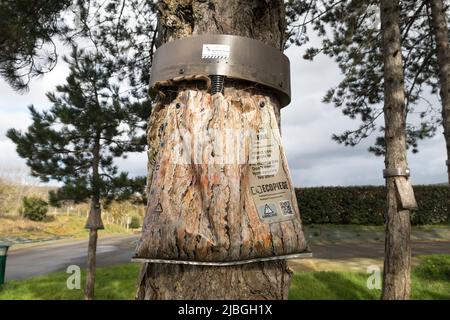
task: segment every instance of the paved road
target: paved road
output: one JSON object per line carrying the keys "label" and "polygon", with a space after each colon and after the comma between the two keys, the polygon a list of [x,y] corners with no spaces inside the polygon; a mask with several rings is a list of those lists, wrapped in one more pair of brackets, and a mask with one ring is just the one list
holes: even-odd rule
{"label": "paved road", "polygon": [[[44,244],[33,247],[20,249],[12,251],[8,254],[6,272],[6,279],[22,279],[57,271],[61,271],[66,270],[69,265],[79,265],[82,269],[86,267],[87,240],[79,240],[79,241],[48,244]],[[130,262],[136,244],[137,236],[116,236],[110,237],[99,238],[97,252],[97,263],[98,267],[126,263]]]}
{"label": "paved road", "polygon": [[[62,243],[44,244],[36,247],[20,249],[11,252],[8,257],[6,275],[7,279],[22,279],[45,274],[56,271],[63,271],[70,265],[78,265],[83,268],[86,266],[86,260],[87,240],[83,240],[67,243]],[[355,258],[366,258],[383,259],[384,246],[382,242],[377,243],[344,243],[322,244],[311,245],[315,259],[343,260]],[[138,236],[109,237],[100,238],[98,244],[98,251],[97,262],[98,266],[105,266],[117,264],[128,263],[132,257]],[[450,242],[438,241],[440,242],[419,242],[413,243],[413,255],[425,254],[442,253],[450,254]]]}

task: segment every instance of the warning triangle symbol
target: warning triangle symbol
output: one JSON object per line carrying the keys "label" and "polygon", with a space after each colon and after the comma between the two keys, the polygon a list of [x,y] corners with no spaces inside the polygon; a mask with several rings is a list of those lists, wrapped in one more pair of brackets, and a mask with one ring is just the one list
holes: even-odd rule
{"label": "warning triangle symbol", "polygon": [[163,210],[161,204],[162,203],[158,203],[158,204],[155,209],[155,212],[161,213]]}
{"label": "warning triangle symbol", "polygon": [[265,206],[264,213],[264,215],[272,215],[274,212],[269,206],[267,203]]}

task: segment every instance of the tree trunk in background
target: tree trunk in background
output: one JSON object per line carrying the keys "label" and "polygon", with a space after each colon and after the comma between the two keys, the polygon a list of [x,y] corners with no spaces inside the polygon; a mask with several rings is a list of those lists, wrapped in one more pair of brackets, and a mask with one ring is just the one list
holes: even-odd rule
{"label": "tree trunk in background", "polygon": [[[138,299],[287,299],[291,275],[284,260],[271,262],[254,263],[240,266],[222,267],[160,264],[146,264],[142,266],[136,297]],[[285,31],[286,25],[284,11],[284,4],[282,0],[229,1],[215,0],[202,2],[189,0],[165,0],[159,2],[158,33],[157,46],[169,41],[195,34],[231,34],[244,36],[260,40],[267,44],[282,50],[285,42]],[[158,140],[159,131],[164,118],[165,105],[155,106],[150,120],[148,136],[149,152],[149,173],[148,180],[151,181],[155,159],[159,147]],[[225,95],[237,88],[237,94],[241,93],[239,81],[225,83]],[[179,93],[186,89],[195,90],[195,87],[180,89]],[[275,110],[277,115],[279,121],[279,110]],[[197,94],[204,94],[200,90]]]}
{"label": "tree trunk in background", "polygon": [[[399,9],[399,0],[382,0],[380,4],[381,10],[382,49],[384,65],[384,107],[386,148],[385,163],[386,168],[407,168],[406,151],[406,124],[405,101],[403,67],[401,49],[401,43]],[[397,193],[395,182],[396,177],[390,177],[386,178],[387,196],[386,226],[384,272],[382,299],[408,299],[410,295],[410,267],[411,257],[410,234],[410,211],[402,209]]]}
{"label": "tree trunk in background", "polygon": [[[443,0],[430,0],[432,17],[432,21],[436,46],[437,59],[439,68],[440,92],[442,107],[442,114],[445,142],[446,140],[447,154],[447,163],[450,163],[450,48],[448,36],[448,25],[446,19],[446,14],[444,8]],[[450,224],[450,167],[448,164],[447,166],[449,186],[448,209],[448,221]]]}
{"label": "tree trunk in background", "polygon": [[94,298],[95,281],[96,265],[96,251],[97,245],[98,233],[97,229],[90,229],[89,234],[88,254],[87,261],[87,269],[88,271],[86,276],[87,278],[86,282],[85,297],[86,300],[93,300]]}
{"label": "tree trunk in background", "polygon": [[89,215],[86,224],[85,228],[90,229],[87,260],[87,278],[85,292],[85,300],[94,300],[95,277],[96,269],[96,253],[98,233],[98,229],[104,229],[104,227],[101,216],[100,192],[99,185],[99,176],[100,154],[100,142],[101,132],[97,132],[97,137],[92,152],[93,156],[92,167],[93,172],[92,175],[92,182],[93,194],[91,200]]}
{"label": "tree trunk in background", "polygon": [[91,200],[91,203],[88,220],[86,224],[86,228],[89,229],[89,240],[88,244],[87,265],[87,273],[85,293],[85,300],[93,300],[95,296],[94,295],[95,282],[96,264],[96,253],[98,234],[98,230],[104,228],[103,223],[101,217],[101,210],[99,197],[94,196]]}

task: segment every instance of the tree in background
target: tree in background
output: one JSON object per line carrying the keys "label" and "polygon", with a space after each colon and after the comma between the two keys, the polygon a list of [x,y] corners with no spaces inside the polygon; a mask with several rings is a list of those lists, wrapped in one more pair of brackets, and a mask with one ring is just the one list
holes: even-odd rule
{"label": "tree in background", "polygon": [[[382,157],[386,151],[386,143],[383,133],[385,129],[380,119],[383,114],[383,78],[381,46],[381,35],[379,23],[378,0],[351,0],[347,1],[313,0],[307,3],[303,1],[291,0],[288,4],[288,15],[291,22],[291,42],[302,45],[309,41],[306,32],[308,28],[314,29],[322,40],[321,48],[308,48],[304,58],[311,60],[321,52],[336,60],[344,76],[343,80],[334,88],[330,89],[323,100],[342,110],[343,114],[353,119],[359,118],[360,124],[358,128],[333,135],[334,140],[347,146],[354,146],[373,134],[378,134],[374,144],[368,151]],[[406,128],[407,136],[407,146],[414,153],[418,152],[418,144],[420,140],[433,137],[442,124],[447,147],[447,160],[450,159],[450,136],[449,123],[450,119],[449,100],[449,39],[447,18],[450,5],[449,0],[422,0],[420,1],[400,1],[400,13],[401,39],[405,85],[406,111],[408,116]],[[440,90],[441,108],[428,100],[425,94],[427,88],[434,95]]]}
{"label": "tree in background", "polygon": [[26,89],[31,78],[40,75],[53,69],[57,62],[57,55],[54,37],[67,33],[67,26],[63,23],[62,14],[71,4],[72,0],[1,0],[0,5],[0,74],[15,89],[19,91]]}
{"label": "tree in background", "polygon": [[[378,0],[351,0],[347,1],[313,0],[307,4],[294,0],[290,2],[290,19],[298,22],[291,24],[291,41],[304,46],[310,39],[305,35],[309,27],[323,40],[321,46],[308,48],[304,57],[311,60],[320,53],[324,53],[336,61],[344,76],[342,80],[335,88],[331,88],[324,97],[324,102],[333,103],[335,107],[341,109],[343,114],[353,119],[360,118],[359,128],[334,135],[333,139],[348,146],[354,146],[374,133],[378,133],[375,143],[369,150],[377,155],[384,156],[385,146],[382,121],[378,121],[383,113],[383,78],[381,44],[381,34],[379,20]],[[428,0],[419,1],[401,1],[400,16],[403,65],[405,80],[405,94],[407,101],[407,112],[410,116],[407,125],[407,143],[413,152],[418,152],[418,140],[433,137],[441,123],[440,110],[425,98],[424,91],[428,87],[434,94],[439,86],[437,60],[434,49],[436,45],[433,36],[433,29],[430,21],[431,15],[428,9]]]}
{"label": "tree in background", "polygon": [[[379,27],[377,16],[380,11],[376,9],[379,1],[364,0],[338,1],[311,1],[309,5],[302,5],[297,1],[291,1],[292,7],[291,14],[294,19],[300,14],[311,17],[298,24],[296,38],[299,45],[310,40],[304,36],[306,26],[310,23],[323,39],[322,48],[310,48],[304,57],[312,60],[318,53],[322,52],[335,59],[345,77],[338,86],[329,90],[324,100],[342,109],[343,114],[353,119],[359,117],[362,123],[357,130],[349,130],[339,135],[334,135],[333,139],[346,145],[354,146],[374,132],[384,132],[385,136],[377,136],[375,145],[368,149],[377,155],[385,155],[386,167],[396,167],[405,169],[407,165],[404,148],[411,147],[413,152],[418,152],[418,141],[435,135],[438,127],[442,124],[447,147],[447,158],[450,159],[450,143],[449,78],[450,62],[448,27],[446,20],[449,5],[448,1],[438,0],[402,1],[389,4],[384,0],[385,33]],[[407,299],[410,294],[410,222],[409,211],[401,208],[393,178],[387,178],[388,193],[386,219],[386,249],[383,292],[382,297],[386,299]],[[423,96],[423,92],[428,86],[434,94],[440,87],[441,103],[441,112]],[[383,37],[390,33],[392,43],[383,43]],[[383,114],[385,118],[385,126],[376,121]],[[400,52],[396,57],[390,57],[386,52]],[[411,117],[413,122],[419,121],[418,125],[411,124]],[[405,122],[409,114],[410,123]],[[401,100],[406,98],[406,106]],[[403,70],[399,70],[399,62]],[[406,139],[402,136],[406,131]],[[384,108],[380,107],[384,101]]]}
{"label": "tree in background", "polygon": [[[449,34],[448,30],[449,28],[446,15],[446,8],[443,0],[430,0],[429,5],[431,8],[431,13],[433,30],[436,46],[435,45],[439,69],[439,74],[440,94],[442,106],[442,119],[447,149],[447,167],[449,186],[450,189],[450,53]],[[448,207],[450,210],[450,190],[449,193]],[[450,223],[450,212],[449,210],[448,222]]]}
{"label": "tree in background", "polygon": [[95,43],[96,49],[109,57],[117,67],[116,76],[122,80],[128,80],[130,85],[130,94],[145,99],[156,34],[156,1],[140,0],[109,0],[105,1],[91,0],[38,0],[34,1],[22,0],[5,0],[0,2],[0,74],[11,86],[16,91],[25,92],[31,79],[50,71],[56,66],[59,56],[57,40],[66,45],[76,45],[87,41]]}
{"label": "tree in background", "polygon": [[[407,167],[406,152],[406,111],[403,66],[401,46],[400,13],[400,1],[380,0],[382,45],[381,50],[383,59],[384,101],[385,137],[386,144],[385,163],[386,169],[399,168],[406,171]],[[385,248],[384,271],[382,295],[382,299],[409,299],[410,295],[411,249],[410,236],[411,230],[409,210],[403,208],[401,200],[402,194],[398,184],[400,179],[405,179],[405,177],[387,176],[386,181],[387,192],[386,205],[386,225]]]}
{"label": "tree in background", "polygon": [[113,74],[116,68],[102,55],[74,48],[70,58],[65,59],[70,67],[70,75],[66,78],[67,83],[56,88],[56,93],[46,94],[52,105],[49,111],[38,112],[33,106],[29,107],[33,122],[25,134],[11,128],[6,135],[17,145],[17,151],[20,156],[25,158],[33,176],[39,177],[44,183],[54,179],[64,185],[56,191],[50,194],[50,200],[53,204],[66,200],[80,202],[90,199],[90,209],[86,227],[90,229],[88,253],[88,273],[86,289],[86,299],[92,299],[94,295],[95,265],[96,243],[99,229],[104,229],[101,217],[101,202],[127,199],[136,192],[143,192],[142,178],[133,179],[123,172],[119,172],[113,160],[125,156],[130,152],[144,152],[146,121],[150,112],[150,105],[146,103],[131,102],[127,97],[122,97],[119,86],[114,82]]}

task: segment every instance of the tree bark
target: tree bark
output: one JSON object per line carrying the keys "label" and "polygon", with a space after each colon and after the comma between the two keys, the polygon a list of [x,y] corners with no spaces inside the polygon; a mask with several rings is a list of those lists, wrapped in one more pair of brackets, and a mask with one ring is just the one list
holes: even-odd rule
{"label": "tree bark", "polygon": [[447,167],[449,187],[448,206],[448,221],[450,224],[450,144],[450,50],[448,28],[449,28],[446,19],[446,14],[442,0],[430,0],[432,21],[434,32],[434,36],[436,44],[436,52],[439,69],[440,89],[440,94],[442,106],[442,114],[444,134],[447,151]]}
{"label": "tree bark", "polygon": [[98,233],[97,229],[90,229],[89,234],[88,254],[87,261],[87,271],[88,269],[87,276],[85,294],[85,300],[93,300],[95,296],[95,285],[96,263],[96,253]]}
{"label": "tree bark", "polygon": [[[400,8],[399,1],[382,0],[380,4],[381,8],[381,19],[382,47],[384,66],[384,106],[386,150],[385,163],[386,168],[407,168],[406,149],[406,123],[404,81],[402,64],[400,22],[399,12]],[[410,211],[402,209],[396,186],[396,179],[404,179],[404,177],[389,177],[386,179],[387,195],[386,222],[384,273],[382,299],[408,299],[410,295],[410,268],[411,257],[410,234]]]}
{"label": "tree bark", "polygon": [[[136,299],[287,299],[291,274],[288,269],[285,261],[272,261],[236,266],[221,267],[203,266],[155,264],[143,264],[140,275]],[[215,34],[231,34],[245,36],[260,40],[267,44],[282,50],[285,42],[285,31],[286,25],[284,11],[284,4],[282,0],[230,1],[214,0],[210,1],[174,0],[165,0],[158,3],[158,33],[157,46],[166,42],[191,35],[208,33]],[[167,105],[160,105],[155,107],[149,122],[148,142],[149,146],[149,171],[148,181],[152,181],[155,161],[159,148],[159,140]],[[238,81],[225,83],[225,97],[229,92],[238,91],[244,91]],[[182,184],[186,182],[183,177],[178,177],[171,184]],[[264,99],[273,99],[270,93],[258,92]],[[183,94],[183,90],[195,90],[200,94],[204,94],[194,88],[184,87],[176,95]],[[276,117],[279,122],[279,110],[275,110]]]}
{"label": "tree bark", "polygon": [[97,246],[98,230],[104,228],[101,216],[100,194],[99,183],[100,148],[100,142],[101,132],[97,130],[95,141],[92,152],[93,156],[92,165],[92,195],[89,215],[85,227],[90,230],[89,237],[87,263],[87,276],[85,292],[85,300],[94,300],[96,264],[96,250]]}

